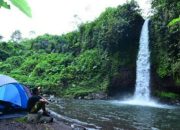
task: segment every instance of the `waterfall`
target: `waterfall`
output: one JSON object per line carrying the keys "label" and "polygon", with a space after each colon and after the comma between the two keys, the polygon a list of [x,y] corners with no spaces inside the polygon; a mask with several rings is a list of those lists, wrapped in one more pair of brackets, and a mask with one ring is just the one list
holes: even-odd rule
{"label": "waterfall", "polygon": [[150,59],[149,42],[149,34],[148,27],[149,19],[146,19],[144,23],[142,28],[140,37],[139,46],[139,50],[136,63],[136,77],[135,92],[133,97],[128,99],[127,98],[122,101],[114,101],[114,103],[120,103],[132,105],[139,105],[155,107],[167,107],[158,103],[152,99],[150,97]]}
{"label": "waterfall", "polygon": [[137,59],[136,64],[137,68],[136,69],[136,81],[134,99],[139,100],[149,101],[150,97],[150,87],[149,89],[150,83],[150,64],[149,57],[150,59],[149,44],[149,34],[148,27],[149,19],[146,19],[144,23],[141,32],[139,47],[139,50]]}
{"label": "waterfall", "polygon": [[139,50],[136,63],[136,77],[135,92],[133,98],[129,100],[124,102],[125,103],[131,104],[134,105],[144,105],[148,106],[161,107],[161,105],[156,103],[154,100],[150,99],[150,59],[149,42],[149,32],[148,27],[149,19],[146,19],[144,23],[142,28],[140,37],[139,46]]}

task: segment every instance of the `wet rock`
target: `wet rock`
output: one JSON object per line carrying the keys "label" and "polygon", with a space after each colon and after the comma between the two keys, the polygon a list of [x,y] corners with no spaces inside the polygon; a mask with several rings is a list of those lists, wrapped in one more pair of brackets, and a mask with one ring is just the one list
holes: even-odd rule
{"label": "wet rock", "polygon": [[54,95],[50,95],[51,100],[52,99],[56,97]]}
{"label": "wet rock", "polygon": [[71,128],[73,128],[73,130],[87,130],[85,127],[77,124],[71,124]]}
{"label": "wet rock", "polygon": [[108,95],[111,96],[123,96],[121,97],[128,95],[126,94],[131,95],[134,93],[135,87],[134,87],[135,85],[136,73],[135,69],[137,68],[133,67],[131,68],[130,68],[123,67],[119,68],[118,72],[114,74],[111,78],[110,83],[108,90]]}
{"label": "wet rock", "polygon": [[48,95],[47,94],[43,94],[43,97],[47,97]]}
{"label": "wet rock", "polygon": [[43,116],[43,115],[39,113],[37,114],[28,114],[27,117],[27,121],[30,123],[48,123],[53,122],[53,118],[49,116]]}
{"label": "wet rock", "polygon": [[93,99],[91,95],[87,95],[89,96],[85,96],[84,99],[88,100],[92,100]]}
{"label": "wet rock", "polygon": [[92,93],[87,96],[86,96],[83,98],[87,100],[100,99],[107,99],[108,97],[106,93],[102,92],[97,92],[99,93]]}
{"label": "wet rock", "polygon": [[37,123],[39,120],[41,116],[40,114],[28,114],[27,117],[27,121],[31,123]]}
{"label": "wet rock", "polygon": [[48,101],[54,102],[55,100],[55,96],[54,95],[50,95],[48,99]]}
{"label": "wet rock", "polygon": [[41,118],[39,120],[40,123],[49,123],[53,122],[53,118],[51,117],[45,116],[41,116]]}
{"label": "wet rock", "polygon": [[82,97],[78,97],[78,99],[82,99]]}

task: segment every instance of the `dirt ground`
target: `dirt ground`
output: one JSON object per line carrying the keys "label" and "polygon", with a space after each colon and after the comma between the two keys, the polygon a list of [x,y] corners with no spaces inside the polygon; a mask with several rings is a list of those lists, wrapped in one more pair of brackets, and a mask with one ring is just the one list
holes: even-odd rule
{"label": "dirt ground", "polygon": [[13,119],[2,119],[4,120],[0,120],[0,130],[73,130],[73,128],[67,124],[64,124],[66,123],[60,121],[54,120],[53,123],[45,123],[47,124],[43,123],[32,123],[20,122]]}

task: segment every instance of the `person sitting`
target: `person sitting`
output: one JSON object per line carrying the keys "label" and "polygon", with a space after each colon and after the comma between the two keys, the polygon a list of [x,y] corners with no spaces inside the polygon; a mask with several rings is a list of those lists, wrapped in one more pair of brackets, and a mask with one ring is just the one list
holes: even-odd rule
{"label": "person sitting", "polygon": [[27,105],[27,109],[30,114],[34,114],[38,113],[42,108],[43,114],[41,115],[48,116],[49,116],[49,114],[47,110],[46,111],[46,106],[44,105],[48,104],[48,101],[44,98],[39,95],[40,93],[40,89],[38,88],[33,88],[32,91],[32,95],[29,99]]}

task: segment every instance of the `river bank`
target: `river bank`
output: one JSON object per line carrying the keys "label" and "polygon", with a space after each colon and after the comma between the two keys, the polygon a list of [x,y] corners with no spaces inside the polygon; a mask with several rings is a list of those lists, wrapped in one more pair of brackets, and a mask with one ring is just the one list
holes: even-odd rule
{"label": "river bank", "polygon": [[73,128],[67,124],[66,124],[63,122],[56,120],[53,121],[53,123],[29,123],[21,121],[20,122],[21,118],[15,118],[13,119],[6,119],[0,120],[0,130],[73,130]]}
{"label": "river bank", "polygon": [[53,122],[49,123],[45,122],[32,122],[27,118],[33,118],[35,117],[30,117],[30,115],[29,115],[25,112],[6,114],[0,115],[0,130],[37,130],[35,129],[40,130],[88,130],[87,126],[88,126],[87,124],[85,125],[84,126],[75,120],[68,119],[68,117],[65,117],[55,112],[50,109],[51,108],[49,105],[49,108],[47,108],[50,113],[50,117],[54,118],[53,119]]}

